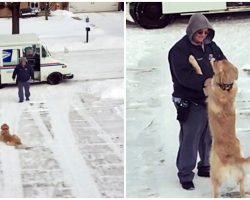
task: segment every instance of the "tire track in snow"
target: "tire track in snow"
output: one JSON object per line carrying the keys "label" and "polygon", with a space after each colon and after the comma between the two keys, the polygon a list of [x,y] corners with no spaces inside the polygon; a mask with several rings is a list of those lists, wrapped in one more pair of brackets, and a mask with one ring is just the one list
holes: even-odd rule
{"label": "tire track in snow", "polygon": [[59,162],[64,171],[64,174],[67,175],[69,180],[71,180],[72,188],[73,192],[76,197],[100,197],[99,191],[97,190],[96,185],[93,180],[90,174],[89,169],[86,165],[84,160],[81,155],[76,143],[69,121],[68,108],[69,102],[67,102],[67,98],[62,97],[59,102],[56,98],[54,99],[52,94],[52,99],[49,100],[48,106],[49,114],[51,119],[52,129],[55,135],[54,136],[55,142],[53,150],[59,160],[60,158]]}
{"label": "tire track in snow", "polygon": [[21,137],[24,142],[25,143],[29,142],[29,145],[35,147],[27,151],[23,150],[19,151],[22,169],[22,181],[23,185],[24,197],[34,198],[35,197],[74,197],[72,194],[71,188],[63,178],[63,173],[56,156],[51,148],[52,143],[53,145],[53,140],[46,126],[41,118],[41,111],[42,113],[46,112],[46,108],[41,107],[42,103],[30,103],[28,108],[23,113],[21,117],[20,123],[25,125],[19,127],[20,133],[22,133]]}
{"label": "tire track in snow", "polygon": [[[124,143],[123,138],[123,120],[117,119],[116,114],[120,117],[120,114],[115,113],[112,111],[114,108],[114,101],[113,103],[95,102],[94,106],[90,104],[85,104],[85,106],[74,106],[78,113],[89,123],[90,127],[91,127],[97,131],[97,136],[105,141],[106,144],[109,144],[109,146],[122,161],[123,159],[123,147]],[[118,124],[120,120],[122,124],[122,126],[117,129],[115,133],[113,133],[109,130],[105,130],[106,128],[114,126],[118,121]],[[76,105],[80,105],[83,103],[79,101]],[[105,124],[105,121],[109,123]],[[105,128],[105,125],[109,125],[107,126]]]}
{"label": "tire track in snow", "polygon": [[[1,196],[5,198],[16,197],[14,198],[23,197],[23,193],[21,177],[21,171],[19,155],[19,151],[14,148],[3,143],[1,143],[1,165],[2,175],[3,173]],[[1,115],[0,120],[1,122],[0,127],[3,123],[7,123],[10,127],[10,130],[11,134],[16,133],[21,114],[26,106],[27,105],[20,105],[17,103],[12,101],[14,98],[13,94],[9,95],[8,99],[11,100],[7,103],[3,103],[2,102],[0,111]]]}
{"label": "tire track in snow", "polygon": [[3,190],[1,193],[3,198],[19,198],[23,197],[23,193],[21,177],[21,170],[19,157],[18,150],[17,150],[12,147],[1,145],[1,157],[2,161],[3,179]]}
{"label": "tire track in snow", "polygon": [[[115,102],[103,102],[85,103],[83,107],[82,101],[75,97],[74,108],[70,112],[70,120],[75,134],[81,150],[82,154],[88,165],[92,171],[92,175],[95,179],[102,197],[111,197],[115,198],[119,197],[123,197],[124,187],[124,180],[123,173],[124,175],[123,156],[123,120],[114,108]],[[110,128],[109,132],[106,132],[104,121]],[[112,133],[112,128],[115,128],[115,133]],[[118,126],[122,123],[122,128]]]}

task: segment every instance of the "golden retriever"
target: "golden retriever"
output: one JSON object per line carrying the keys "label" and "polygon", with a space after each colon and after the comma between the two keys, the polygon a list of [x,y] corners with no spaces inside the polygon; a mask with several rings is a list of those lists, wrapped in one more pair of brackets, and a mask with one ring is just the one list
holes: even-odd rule
{"label": "golden retriever", "polygon": [[3,124],[1,127],[0,141],[1,141],[7,144],[7,145],[14,146],[15,146],[17,149],[18,145],[22,145],[22,143],[20,139],[17,135],[11,135],[9,131],[9,126],[7,124]]}
{"label": "golden retriever", "polygon": [[[227,60],[222,60],[220,61],[216,61],[212,63],[214,74],[210,84],[204,89],[205,94],[207,94],[208,113],[209,125],[212,136],[212,146],[210,156],[210,175],[213,187],[213,193],[214,197],[219,197],[221,185],[230,177],[233,177],[240,186],[240,196],[245,197],[244,181],[246,177],[244,167],[245,164],[250,164],[250,157],[246,158],[243,158],[241,152],[240,143],[236,135],[236,129],[235,124],[236,120],[235,103],[235,99],[237,91],[236,81],[238,78],[238,71],[236,67]],[[197,72],[202,72],[199,68],[197,71],[197,63],[192,64],[192,58],[189,60]]]}

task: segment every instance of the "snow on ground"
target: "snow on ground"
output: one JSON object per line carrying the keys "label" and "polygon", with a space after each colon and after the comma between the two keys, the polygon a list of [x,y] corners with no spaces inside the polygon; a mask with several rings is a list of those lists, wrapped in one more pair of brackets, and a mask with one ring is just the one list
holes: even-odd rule
{"label": "snow on ground", "polygon": [[[36,84],[31,85],[31,101],[18,104],[17,86],[8,86],[1,89],[0,104],[0,124],[5,123],[9,124],[11,132],[20,136],[24,144],[34,147],[28,150],[17,150],[0,142],[0,197],[25,197],[29,198],[78,197],[123,197],[124,180],[123,153],[124,142],[123,133],[124,94],[123,81],[124,61],[123,16],[123,12],[95,13],[89,13],[91,31],[89,43],[84,43],[85,38],[84,33],[85,28],[83,22],[86,14],[79,14],[75,15],[69,12],[61,11],[55,11],[47,21],[42,17],[20,18],[20,33],[36,33],[46,44],[54,57],[61,60],[71,66],[74,78],[63,82],[58,85]],[[11,19],[0,19],[1,34],[11,34]]]}
{"label": "snow on ground", "polygon": [[[126,151],[127,159],[126,192],[128,197],[167,197],[186,198],[201,197],[205,198],[212,197],[212,190],[209,178],[201,178],[196,175],[194,179],[195,190],[191,191],[186,191],[182,189],[177,179],[176,158],[178,147],[179,124],[176,120],[176,111],[171,101],[172,85],[167,57],[169,49],[185,34],[185,30],[189,17],[181,17],[172,24],[163,29],[157,30],[146,30],[134,25],[127,25],[126,36],[126,70],[127,75],[126,79],[127,91],[126,103],[127,107],[127,121],[126,134],[127,146]],[[237,98],[237,133],[242,145],[245,156],[250,156],[250,129],[249,125],[250,105],[250,90],[248,89],[250,82],[248,71],[250,67],[249,46],[250,18],[249,14],[239,15],[217,15],[209,17],[214,27],[216,32],[214,41],[219,45],[228,59],[238,67],[239,71],[239,77],[238,84],[239,90]],[[222,193],[224,197],[239,196],[239,188],[232,184],[223,186]],[[250,177],[248,174],[248,179],[246,183],[246,190],[250,195]]]}
{"label": "snow on ground", "polygon": [[[38,17],[20,18],[20,33],[34,33],[38,34],[41,39],[47,44],[50,51],[86,50],[109,49],[121,48],[124,46],[123,35],[123,12],[112,12],[90,13],[82,13],[74,14],[67,11],[58,10],[51,13],[51,17],[46,21],[44,16]],[[12,34],[12,23],[10,19],[4,18],[6,19],[1,19],[1,34]],[[89,33],[89,43],[85,43],[86,39],[86,24],[85,20],[88,15],[89,19],[89,26],[91,29]],[[55,41],[60,40],[60,43]]]}

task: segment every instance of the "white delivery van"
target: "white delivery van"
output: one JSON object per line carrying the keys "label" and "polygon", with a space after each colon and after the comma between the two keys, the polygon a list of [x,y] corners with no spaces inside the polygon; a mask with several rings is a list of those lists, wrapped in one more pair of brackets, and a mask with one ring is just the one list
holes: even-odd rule
{"label": "white delivery van", "polygon": [[245,12],[250,12],[250,2],[219,2],[213,2],[127,2],[126,7],[126,19],[129,21],[134,22],[138,24],[142,27],[147,29],[162,28],[166,26],[173,21],[174,18],[180,15],[190,15],[196,12],[205,14],[222,13]]}
{"label": "white delivery van", "polygon": [[35,82],[46,82],[50,84],[56,84],[60,83],[64,79],[72,79],[73,76],[68,65],[56,59],[52,58],[46,46],[40,41],[39,37],[35,34],[17,34],[13,35],[0,35],[0,87],[6,84],[14,84],[12,77],[13,72],[16,66],[20,61],[20,57],[26,57],[28,61],[29,65],[33,66]]}

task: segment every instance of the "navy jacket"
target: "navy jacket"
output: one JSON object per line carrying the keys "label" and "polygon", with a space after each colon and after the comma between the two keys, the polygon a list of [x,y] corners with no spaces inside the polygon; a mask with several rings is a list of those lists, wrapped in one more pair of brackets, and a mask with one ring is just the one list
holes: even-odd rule
{"label": "navy jacket", "polygon": [[[171,74],[172,76],[173,86],[174,90],[172,94],[174,97],[178,97],[198,103],[204,103],[206,98],[203,92],[203,87],[204,83],[207,78],[212,78],[213,74],[212,65],[211,67],[210,61],[213,57],[215,60],[219,60],[226,59],[221,50],[216,44],[215,42],[211,41],[210,43],[204,44],[204,51],[201,46],[192,44],[190,40],[186,34],[185,36],[174,45],[169,52],[168,60],[169,60]],[[191,54],[195,57],[203,73],[202,75],[196,74],[196,73],[192,66],[188,61]]]}
{"label": "navy jacket", "polygon": [[31,79],[34,79],[34,72],[32,67],[30,67],[27,63],[24,67],[20,64],[18,64],[15,69],[13,73],[12,77],[14,80],[17,75],[17,82],[26,82]]}

